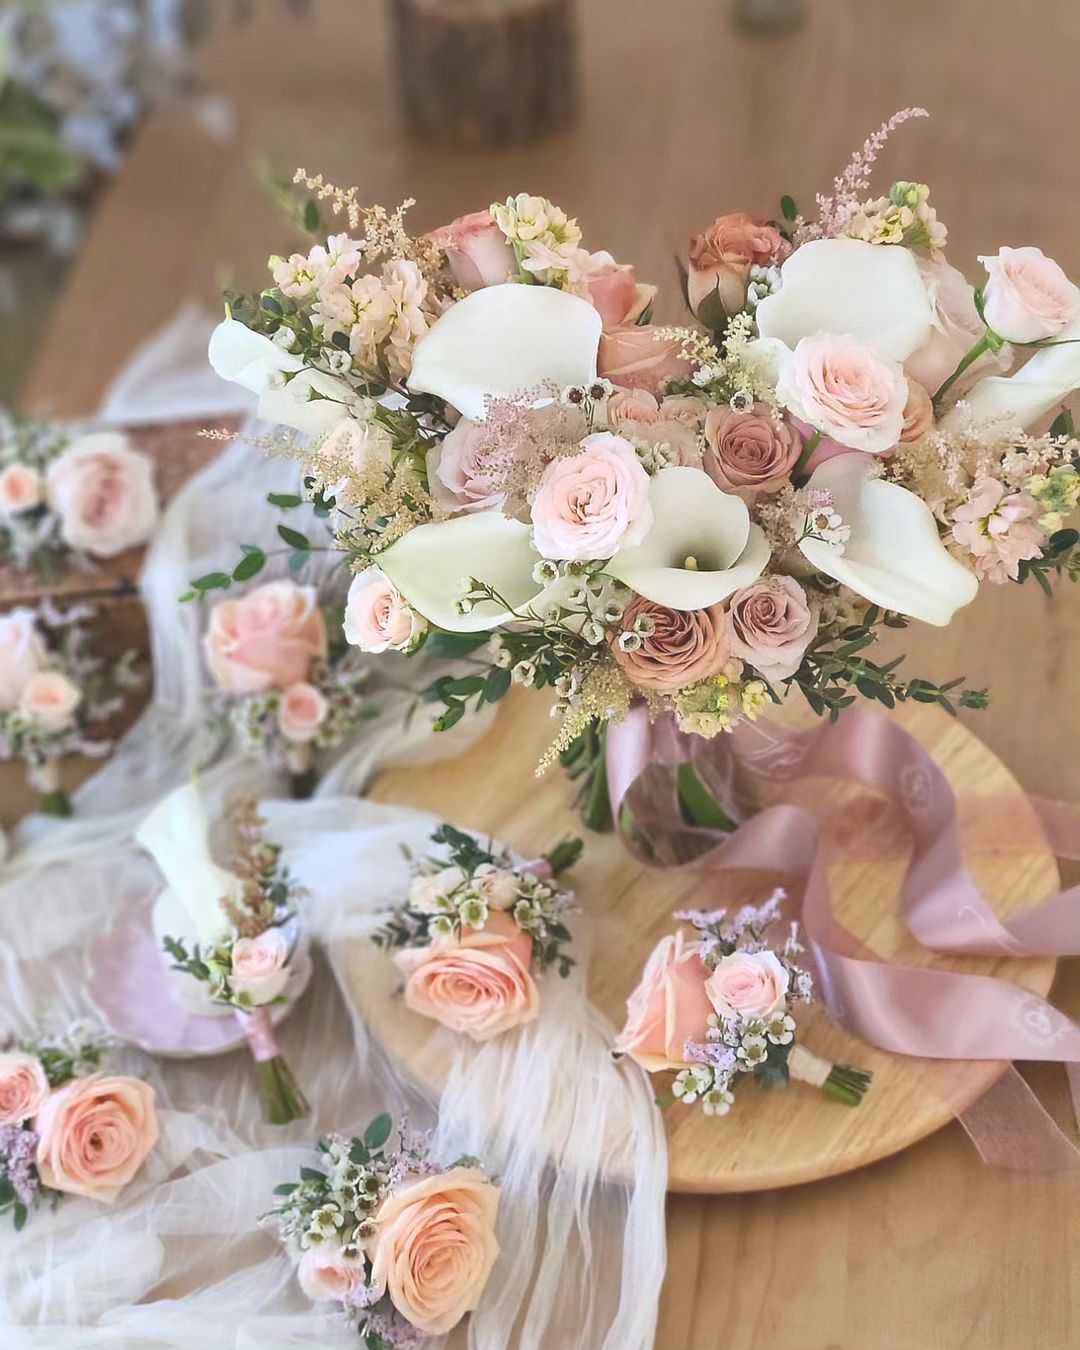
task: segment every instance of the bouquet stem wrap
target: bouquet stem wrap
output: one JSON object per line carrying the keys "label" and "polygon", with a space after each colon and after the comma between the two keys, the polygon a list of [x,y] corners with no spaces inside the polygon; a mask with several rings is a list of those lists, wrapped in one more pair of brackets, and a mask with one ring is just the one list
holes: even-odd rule
{"label": "bouquet stem wrap", "polygon": [[279,1048],[268,1008],[263,1006],[250,1012],[237,1014],[242,1026],[255,1062],[259,1093],[265,1119],[271,1124],[285,1125],[308,1115],[310,1108]]}

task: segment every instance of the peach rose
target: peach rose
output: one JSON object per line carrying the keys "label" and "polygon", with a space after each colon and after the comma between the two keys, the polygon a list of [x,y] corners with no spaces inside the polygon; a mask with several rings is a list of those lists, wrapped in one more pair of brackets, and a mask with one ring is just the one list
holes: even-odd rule
{"label": "peach rose", "polygon": [[1036,247],[1027,246],[1019,248],[1002,247],[996,256],[979,256],[989,276],[984,292],[983,316],[991,330],[1007,341],[1018,343],[1033,343],[1057,337],[1075,321],[1080,311],[1080,289],[1070,281],[1060,266]]}
{"label": "peach rose", "polygon": [[46,670],[33,675],[23,688],[19,701],[19,711],[28,720],[48,732],[59,733],[74,725],[76,711],[82,699],[81,691],[62,672]]}
{"label": "peach rose", "polygon": [[691,309],[708,327],[721,328],[725,319],[744,309],[751,266],[756,264],[766,266],[781,256],[785,241],[777,228],[743,213],[734,213],[719,217],[702,233],[692,237],[689,250],[687,293]]}
{"label": "peach rose", "polygon": [[305,1251],[297,1267],[298,1281],[306,1297],[315,1302],[343,1302],[356,1290],[365,1284],[366,1258],[362,1251],[347,1255],[341,1247],[320,1247]]}
{"label": "peach rose", "polygon": [[44,487],[41,477],[34,469],[27,465],[19,463],[14,463],[7,466],[0,474],[0,518],[9,518],[38,506],[43,499]]}
{"label": "peach rose", "polygon": [[485,456],[490,446],[489,436],[481,425],[463,417],[437,447],[430,452],[428,463],[429,479],[434,495],[451,509],[467,512],[501,508],[507,495],[494,484]]}
{"label": "peach rose", "polygon": [[908,394],[907,380],[899,364],[883,360],[851,336],[821,335],[800,339],[789,361],[781,368],[777,397],[791,412],[842,445],[870,453],[881,453],[896,446],[902,430]]}
{"label": "peach rose", "polygon": [[10,711],[18,705],[22,691],[31,678],[44,668],[48,658],[44,643],[36,628],[34,612],[25,608],[17,608],[0,617],[0,711]]}
{"label": "peach rose", "polygon": [[621,388],[642,388],[658,394],[668,382],[688,379],[692,370],[691,364],[681,353],[681,341],[676,338],[659,337],[654,326],[629,324],[617,326],[602,333],[598,353],[598,374]]}
{"label": "peach rose", "polygon": [[253,938],[240,938],[233,944],[231,982],[238,991],[248,995],[255,1006],[271,1002],[281,994],[287,985],[289,977],[287,966],[289,951],[288,943],[280,928],[272,927]]}
{"label": "peach rose", "polygon": [[44,1186],[112,1204],[135,1174],[159,1138],[153,1088],[139,1079],[93,1075],[74,1079],[51,1094],[35,1118],[33,1127],[39,1136],[36,1163]]}
{"label": "peach rose", "polygon": [[601,559],[611,557],[618,548],[640,544],[652,523],[652,511],[649,501],[649,477],[628,440],[611,433],[595,433],[582,439],[580,453],[557,458],[547,465],[531,505],[535,547],[545,557],[564,560]]}
{"label": "peach rose", "polygon": [[680,421],[695,427],[702,425],[710,404],[703,398],[692,395],[676,395],[667,395],[660,403],[660,418],[668,420]]}
{"label": "peach rose", "polygon": [[329,705],[325,696],[318,688],[306,681],[298,681],[283,691],[278,711],[278,724],[282,734],[286,739],[297,744],[306,744],[314,740],[328,715]]}
{"label": "peach rose", "polygon": [[125,435],[107,432],[88,435],[73,442],[50,466],[47,476],[48,501],[60,518],[62,539],[71,547],[101,558],[110,558],[151,538],[159,514],[150,459],[132,450]]}
{"label": "peach rose", "polygon": [[919,439],[934,428],[934,416],[932,399],[925,387],[916,380],[908,377],[908,397],[904,409],[902,430],[900,436],[900,443],[910,443]]}
{"label": "peach rose", "polygon": [[655,287],[640,286],[635,279],[633,266],[616,263],[611,254],[605,251],[591,254],[584,272],[582,287],[583,295],[599,312],[604,329],[636,323],[649,306],[655,294]]}
{"label": "peach rose", "polygon": [[462,1166],[441,1173],[403,1182],[383,1202],[375,1216],[375,1234],[371,1280],[378,1288],[383,1281],[393,1306],[413,1326],[431,1337],[445,1334],[478,1305],[500,1249],[494,1233],[500,1192],[478,1170]]}
{"label": "peach rose", "polygon": [[653,632],[642,636],[635,650],[625,651],[617,639],[612,645],[612,654],[630,681],[641,688],[661,693],[671,693],[706,677],[720,673],[731,660],[727,619],[722,605],[697,610],[675,610],[637,596],[626,608],[622,620],[623,630],[631,633],[638,618],[650,619]]}
{"label": "peach rose", "polygon": [[817,607],[809,602],[801,585],[791,576],[775,574],[761,578],[748,587],[735,592],[727,601],[731,653],[750,664],[768,681],[777,682],[789,678],[799,668],[806,650],[817,631]]}
{"label": "peach rose", "polygon": [[503,913],[491,913],[483,930],[464,932],[459,940],[436,940],[430,947],[402,949],[394,959],[406,976],[405,1003],[412,1010],[480,1043],[536,1019],[539,1008],[539,995],[531,973],[532,939]]}
{"label": "peach rose", "polygon": [[702,462],[705,471],[722,490],[736,494],[751,504],[758,493],[776,493],[789,482],[791,473],[804,448],[803,438],[789,420],[777,424],[768,405],[755,403],[749,411],[740,414],[727,406],[711,405],[705,417],[704,431],[708,446]]}
{"label": "peach rose", "polygon": [[705,988],[713,1008],[719,1014],[744,1018],[766,1017],[785,1008],[789,974],[775,954],[768,950],[757,952],[734,951],[720,960],[706,982]]}
{"label": "peach rose", "polygon": [[344,620],[344,633],[347,641],[365,651],[375,653],[406,650],[426,627],[426,621],[411,609],[387,577],[376,567],[371,567],[353,577],[348,594]]}
{"label": "peach rose", "polygon": [[687,1041],[705,1041],[709,1018],[713,1008],[706,993],[707,969],[701,960],[697,944],[685,945],[682,932],[661,939],[647,961],[639,984],[627,1000],[627,1022],[613,1044],[617,1053],[628,1054],[648,1072],[685,1067],[684,1047]]}
{"label": "peach rose", "polygon": [[621,430],[627,424],[652,424],[661,420],[660,405],[656,397],[645,389],[620,389],[608,397],[605,410],[607,420],[612,429]]}
{"label": "peach rose", "polygon": [[21,1052],[0,1052],[0,1125],[20,1125],[36,1114],[49,1094],[49,1084],[39,1059],[33,1055]]}
{"label": "peach rose", "polygon": [[[975,306],[974,290],[959,270],[942,260],[932,260],[916,256],[916,262],[933,311],[932,330],[927,342],[910,356],[905,363],[906,372],[933,394],[953,372],[961,360],[984,335],[984,325]],[[1000,354],[984,353],[964,374],[957,387],[962,390],[975,378],[1005,372],[1011,364],[1011,349],[1005,348]]]}
{"label": "peach rose", "polygon": [[240,599],[220,601],[212,610],[204,644],[209,671],[223,690],[244,693],[264,692],[272,688],[283,689],[307,677],[313,661],[326,657],[327,641],[325,622],[313,587],[302,587],[288,580],[261,584]]}
{"label": "peach rose", "polygon": [[464,290],[471,291],[509,281],[518,271],[513,249],[488,209],[460,216],[429,236],[444,250],[455,280]]}

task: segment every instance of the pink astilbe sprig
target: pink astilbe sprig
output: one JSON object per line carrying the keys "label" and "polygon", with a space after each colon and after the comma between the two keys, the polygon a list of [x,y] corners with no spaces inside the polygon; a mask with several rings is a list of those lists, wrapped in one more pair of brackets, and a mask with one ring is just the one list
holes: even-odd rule
{"label": "pink astilbe sprig", "polygon": [[867,190],[875,162],[890,135],[901,125],[910,119],[929,117],[928,111],[920,107],[907,107],[897,112],[869,137],[855,153],[841,175],[835,178],[831,195],[816,194],[819,217],[817,224],[801,224],[797,232],[796,243],[803,243],[815,238],[832,238],[840,233],[849,212],[858,206],[861,194]]}

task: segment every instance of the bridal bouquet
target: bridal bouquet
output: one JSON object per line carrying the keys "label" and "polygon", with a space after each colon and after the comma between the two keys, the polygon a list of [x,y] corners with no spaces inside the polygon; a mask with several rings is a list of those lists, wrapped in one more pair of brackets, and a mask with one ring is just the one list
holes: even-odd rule
{"label": "bridal bouquet", "polygon": [[577,222],[548,200],[522,193],[418,238],[405,231],[404,206],[390,214],[301,171],[296,179],[314,191],[309,223],[327,200],[348,226],[302,254],[271,258],[272,286],[255,296],[232,294],[209,350],[216,371],[258,393],[261,416],[305,435],[272,441],[302,460],[308,494],[337,521],[337,542],[354,574],[345,617],[346,637],[365,651],[483,650],[476,673],[435,682],[426,695],[443,706],[440,727],[504,695],[512,682],[554,689],[562,721],[549,755],[596,780],[605,727],[640,700],[687,731],[711,738],[797,688],[817,713],[835,716],[860,694],[890,707],[899,699],[983,707],[987,691],[905,677],[868,653],[882,626],[945,625],[986,584],[1080,575],[1079,535],[1064,523],[1080,497],[1079,442],[1067,414],[1045,429],[1053,410],[1080,381],[1080,290],[1037,247],[1004,248],[982,259],[985,281],[975,290],[945,258],[946,232],[922,183],[895,182],[884,196],[869,196],[870,167],[889,132],[921,109],[904,110],[873,135],[809,216],[785,197],[775,220],[724,215],[691,241],[684,286],[697,325],[656,327],[649,322],[653,291],[608,253],[587,251]]}
{"label": "bridal bouquet", "polygon": [[34,1205],[63,1194],[79,1195],[112,1204],[143,1163],[159,1138],[153,1088],[138,1078],[106,1075],[98,1071],[108,1042],[89,1026],[76,1023],[66,1032],[12,1045],[0,1051],[0,1214],[10,1213],[16,1230],[22,1230]]}
{"label": "bridal bouquet", "polygon": [[275,1187],[281,1203],[271,1212],[305,1294],[313,1301],[337,1303],[356,1327],[366,1350],[419,1347],[428,1337],[445,1335],[477,1306],[500,1250],[494,1232],[500,1192],[473,1159],[462,1159],[445,1169],[432,1161],[426,1139],[401,1130],[396,1147],[391,1146],[392,1120],[385,1114],[372,1122],[362,1137],[329,1136],[319,1142],[320,1166],[300,1168],[300,1180]]}

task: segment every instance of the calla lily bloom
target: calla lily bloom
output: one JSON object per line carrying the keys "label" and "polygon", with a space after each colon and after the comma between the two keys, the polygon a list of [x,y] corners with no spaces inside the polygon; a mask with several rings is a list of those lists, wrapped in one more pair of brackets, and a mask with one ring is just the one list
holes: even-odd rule
{"label": "calla lily bloom", "polygon": [[1080,388],[1080,323],[1074,323],[1053,343],[1037,350],[1022,368],[1009,377],[986,377],[963,396],[968,409],[954,408],[941,420],[945,430],[960,426],[967,417],[981,421],[1009,415],[1020,427],[1030,427],[1054,408],[1075,389]]}
{"label": "calla lily bloom", "polygon": [[832,496],[834,508],[851,532],[843,545],[809,537],[798,545],[814,569],[842,583],[874,605],[938,626],[948,625],[957,610],[974,600],[979,585],[975,574],[952,556],[943,545],[937,524],[928,506],[917,495],[898,485],[869,475],[875,459],[859,452],[831,458],[816,469],[809,480],[808,490],[823,489]]}
{"label": "calla lily bloom", "polygon": [[650,601],[678,610],[702,609],[718,603],[758,578],[768,563],[770,551],[764,532],[750,521],[747,505],[737,496],[723,492],[703,471],[690,467],[674,466],[662,469],[653,477],[649,495],[654,522],[641,545],[618,551],[604,570]]}
{"label": "calla lily bloom", "polygon": [[478,289],[448,309],[416,344],[408,384],[412,391],[435,394],[474,422],[485,419],[487,398],[512,398],[540,385],[586,384],[596,377],[596,361],[602,325],[597,309],[583,299],[547,286],[508,283]]}

